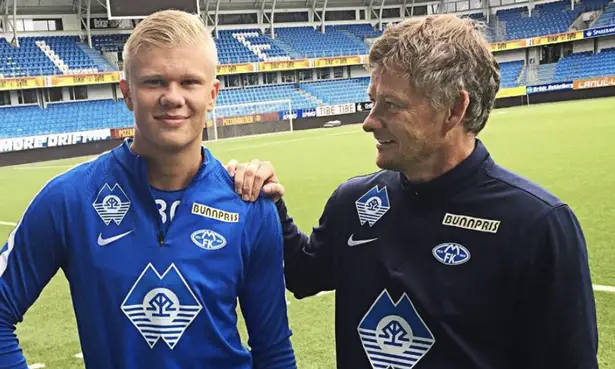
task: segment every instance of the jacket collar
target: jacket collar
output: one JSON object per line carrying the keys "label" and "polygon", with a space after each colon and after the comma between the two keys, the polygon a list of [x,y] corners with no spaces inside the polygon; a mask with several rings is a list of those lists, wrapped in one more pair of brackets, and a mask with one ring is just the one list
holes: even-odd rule
{"label": "jacket collar", "polygon": [[430,181],[417,183],[409,181],[402,172],[400,175],[400,180],[405,191],[410,191],[419,197],[426,196],[433,196],[440,197],[459,192],[471,185],[476,183],[478,175],[485,165],[493,161],[488,151],[484,145],[479,139],[475,139],[475,147],[473,151],[469,156],[456,166],[442,175]]}
{"label": "jacket collar", "polygon": [[[131,138],[126,138],[119,146],[112,150],[113,155],[130,176],[140,181],[147,181],[147,170],[144,158],[130,149],[133,139]],[[203,146],[202,148],[201,154],[204,159],[201,166],[192,181],[194,183],[199,181],[209,173],[214,170],[217,162],[211,152]]]}

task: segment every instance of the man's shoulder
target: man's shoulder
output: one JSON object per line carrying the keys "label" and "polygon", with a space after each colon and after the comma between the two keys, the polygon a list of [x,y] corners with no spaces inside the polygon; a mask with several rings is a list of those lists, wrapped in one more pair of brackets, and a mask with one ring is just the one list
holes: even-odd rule
{"label": "man's shoulder", "polygon": [[234,179],[228,173],[221,162],[215,159],[209,164],[208,172],[203,178],[198,181],[198,186],[196,198],[201,198],[211,204],[207,206],[219,206],[225,210],[235,212],[243,217],[246,216],[253,216],[258,217],[264,212],[268,210],[275,210],[275,206],[270,198],[261,193],[257,200],[252,202],[242,200],[241,196],[235,192],[235,188]]}
{"label": "man's shoulder", "polygon": [[101,178],[100,173],[107,170],[109,166],[111,155],[106,151],[105,153],[75,165],[51,178],[41,189],[41,193],[47,196],[57,197],[64,196],[74,196],[84,192],[93,182]]}
{"label": "man's shoulder", "polygon": [[[531,227],[541,220],[549,216],[554,213],[556,209],[567,208],[571,211],[566,203],[553,193],[541,185],[519,174],[495,164],[486,169],[486,173],[488,177],[488,181],[485,185],[485,199],[489,201],[491,210],[498,213],[504,218],[514,220],[516,225],[522,228]],[[520,225],[525,223],[526,227]],[[493,182],[493,186],[488,184]]]}

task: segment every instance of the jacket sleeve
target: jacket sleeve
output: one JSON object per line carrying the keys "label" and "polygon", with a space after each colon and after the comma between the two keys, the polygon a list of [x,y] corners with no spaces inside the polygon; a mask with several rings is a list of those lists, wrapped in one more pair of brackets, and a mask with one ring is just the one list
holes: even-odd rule
{"label": "jacket sleeve", "polygon": [[336,286],[336,260],[335,245],[339,240],[338,233],[339,227],[335,225],[336,218],[334,213],[339,193],[339,187],[328,200],[317,226],[313,228],[311,235],[307,235],[301,232],[295,224],[293,218],[289,216],[286,206],[282,199],[278,200],[277,207],[281,221],[284,240],[284,250],[285,272],[287,287],[298,299],[315,295],[320,292],[334,290]]}
{"label": "jacket sleeve", "polygon": [[27,369],[26,360],[19,345],[15,332],[16,324],[22,321],[24,315],[28,309],[36,300],[44,287],[58,270],[62,256],[60,236],[62,217],[58,210],[61,206],[56,203],[47,184],[35,197],[29,205],[21,219],[9,235],[8,240],[0,250],[0,369]]}
{"label": "jacket sleeve", "polygon": [[294,351],[290,340],[291,332],[288,320],[283,269],[283,244],[280,223],[274,204],[269,200],[261,200],[252,206],[258,207],[258,211],[253,211],[247,220],[246,237],[249,241],[248,248],[250,252],[248,256],[242,283],[239,293],[239,300],[249,337],[248,342],[252,352],[254,369],[296,369],[296,363]]}
{"label": "jacket sleeve", "polygon": [[578,220],[568,206],[562,205],[549,212],[530,233],[531,258],[526,269],[523,299],[521,303],[523,314],[519,343],[523,349],[525,360],[522,366],[528,369],[536,369],[549,367],[561,369],[598,369],[597,357],[598,339],[595,304],[590,273],[585,239]]}

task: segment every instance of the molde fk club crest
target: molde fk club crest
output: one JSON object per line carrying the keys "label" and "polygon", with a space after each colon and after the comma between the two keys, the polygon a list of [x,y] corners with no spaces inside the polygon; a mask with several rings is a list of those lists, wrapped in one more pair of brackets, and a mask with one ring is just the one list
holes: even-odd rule
{"label": "molde fk club crest", "polygon": [[105,224],[108,225],[113,221],[119,226],[130,207],[131,203],[128,197],[119,184],[115,184],[112,188],[106,183],[101,189],[92,205]]}
{"label": "molde fk club crest", "polygon": [[200,312],[202,307],[176,266],[172,264],[161,276],[151,264],[148,264],[127,295],[122,305],[121,309],[139,331],[151,349],[161,337],[170,349],[174,348],[188,327]]}
{"label": "molde fk club crest", "polygon": [[364,349],[373,368],[402,369],[409,369],[414,367],[427,353],[435,343],[435,338],[431,332],[417,312],[407,295],[403,294],[397,303],[393,302],[387,290],[384,290],[376,300],[358,326],[358,332]]}
{"label": "molde fk club crest", "polygon": [[363,225],[367,222],[371,228],[389,209],[390,205],[386,186],[381,189],[376,185],[358,199],[355,203],[361,225]]}

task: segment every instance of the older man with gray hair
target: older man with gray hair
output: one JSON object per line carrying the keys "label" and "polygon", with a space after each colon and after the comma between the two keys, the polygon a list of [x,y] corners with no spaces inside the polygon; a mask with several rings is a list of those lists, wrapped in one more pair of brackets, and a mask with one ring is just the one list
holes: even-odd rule
{"label": "older man with gray hair", "polygon": [[351,178],[337,187],[327,202],[317,227],[309,236],[299,232],[280,197],[285,193],[270,164],[256,161],[246,165],[231,161],[226,169],[235,177],[235,190],[249,200],[255,200],[260,190],[276,199],[284,235],[286,287],[299,299],[329,290],[336,290],[337,369],[415,368],[440,369],[545,369],[597,369],[597,340],[596,315],[585,240],[579,223],[569,206],[539,186],[497,165],[477,135],[485,127],[500,84],[499,66],[477,24],[450,14],[408,19],[387,29],[372,47],[369,56],[371,79],[368,92],[373,106],[362,127],[375,137],[379,172]]}

